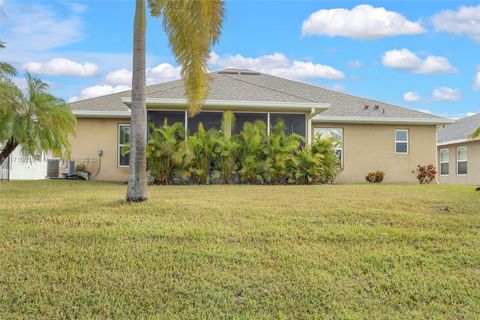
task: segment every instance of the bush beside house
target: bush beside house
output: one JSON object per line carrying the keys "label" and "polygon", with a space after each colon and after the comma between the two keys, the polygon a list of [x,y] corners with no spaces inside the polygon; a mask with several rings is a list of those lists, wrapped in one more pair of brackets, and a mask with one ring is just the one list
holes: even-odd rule
{"label": "bush beside house", "polygon": [[193,183],[202,184],[235,183],[258,184],[303,184],[330,183],[334,180],[339,168],[339,161],[335,153],[336,141],[330,138],[323,138],[317,137],[312,145],[305,146],[304,138],[296,134],[286,134],[284,122],[280,120],[273,127],[269,136],[266,125],[263,121],[249,122],[245,123],[242,131],[237,134],[232,134],[234,123],[234,117],[226,111],[222,124],[222,130],[211,129],[206,130],[200,122],[197,132],[185,139],[185,130],[183,124],[177,123],[170,125],[166,122],[160,127],[150,126],[151,133],[147,149],[148,170],[151,184],[182,184]]}

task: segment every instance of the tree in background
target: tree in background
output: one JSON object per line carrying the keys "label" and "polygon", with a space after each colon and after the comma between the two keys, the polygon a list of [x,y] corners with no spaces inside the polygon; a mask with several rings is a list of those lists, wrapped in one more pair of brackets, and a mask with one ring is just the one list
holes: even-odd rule
{"label": "tree in background", "polygon": [[0,165],[19,145],[22,149],[22,153],[27,156],[35,156],[44,152],[51,152],[57,156],[69,155],[70,150],[69,135],[74,134],[76,125],[76,120],[67,104],[62,100],[48,93],[48,84],[26,73],[27,88],[23,91],[19,88],[9,79],[3,78],[0,82],[0,145],[3,145],[3,149],[0,153]]}
{"label": "tree in background", "polygon": [[[181,76],[185,83],[185,94],[188,100],[188,113],[193,116],[200,111],[202,103],[208,92],[208,85],[207,62],[211,46],[217,42],[220,34],[224,11],[222,0],[149,0],[149,7],[152,17],[163,17],[163,29],[168,37],[169,43],[178,63],[181,67]],[[146,155],[147,137],[147,120],[145,96],[146,84],[145,46],[146,16],[145,0],[136,0],[136,9],[134,23],[133,68],[132,85],[131,124],[131,139],[129,179],[126,197],[127,201],[143,201],[147,199]]]}

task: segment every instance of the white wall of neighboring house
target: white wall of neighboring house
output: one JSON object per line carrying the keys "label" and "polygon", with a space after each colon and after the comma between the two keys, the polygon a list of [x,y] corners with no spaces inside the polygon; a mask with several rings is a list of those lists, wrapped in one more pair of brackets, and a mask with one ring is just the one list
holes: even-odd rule
{"label": "white wall of neighboring house", "polygon": [[37,157],[27,157],[23,155],[20,148],[16,148],[10,156],[9,172],[9,176],[10,180],[33,180],[44,179],[47,174],[47,156],[43,154]]}

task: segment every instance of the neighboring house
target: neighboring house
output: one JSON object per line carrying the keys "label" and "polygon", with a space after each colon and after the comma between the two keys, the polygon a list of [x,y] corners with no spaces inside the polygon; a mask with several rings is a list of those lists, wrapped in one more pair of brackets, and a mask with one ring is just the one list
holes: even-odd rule
{"label": "neighboring house", "polygon": [[439,129],[437,142],[438,152],[439,183],[470,184],[480,184],[480,139],[473,140],[468,137],[480,126],[480,113],[468,117],[460,119],[444,128]]}
{"label": "neighboring house", "polygon": [[[235,113],[237,130],[241,130],[244,122],[260,119],[267,123],[267,131],[280,117],[285,121],[289,131],[302,135],[309,144],[318,133],[335,136],[342,142],[337,151],[342,163],[342,170],[335,181],[342,183],[363,183],[365,175],[372,171],[381,170],[386,173],[385,182],[416,182],[416,165],[436,164],[436,126],[452,122],[443,118],[373,100],[366,99],[326,89],[249,70],[227,69],[211,73],[210,91],[200,114],[193,118],[187,117],[183,81],[179,80],[147,87],[146,100],[149,120],[160,126],[166,117],[169,123],[182,122],[190,133],[195,131],[200,121],[207,128],[220,128],[223,111],[229,110]],[[95,175],[92,179],[122,181],[128,180],[129,157],[120,151],[129,143],[130,91],[118,93],[75,102],[70,105],[78,121],[77,135],[72,138],[73,161],[84,163]]]}
{"label": "neighboring house", "polygon": [[[4,162],[0,167],[0,180],[33,180],[44,179],[47,175],[47,160],[46,156],[40,155],[35,157],[31,157],[25,156],[21,153],[21,148],[17,147]],[[0,148],[1,151],[1,145]]]}

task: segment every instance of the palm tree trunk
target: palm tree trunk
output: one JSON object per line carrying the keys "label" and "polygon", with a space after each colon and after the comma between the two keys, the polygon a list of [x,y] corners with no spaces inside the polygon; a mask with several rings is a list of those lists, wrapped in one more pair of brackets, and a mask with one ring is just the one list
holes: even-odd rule
{"label": "palm tree trunk", "polygon": [[136,8],[134,24],[133,63],[132,88],[131,118],[130,137],[130,156],[129,177],[126,200],[130,202],[136,202],[145,201],[147,197],[146,162],[147,118],[145,98],[146,84],[146,54],[145,45],[146,23],[146,13],[145,0],[136,0]]}
{"label": "palm tree trunk", "polygon": [[18,142],[14,142],[13,138],[10,138],[5,145],[0,153],[0,165],[4,164],[3,163],[8,157],[16,148],[18,146]]}

